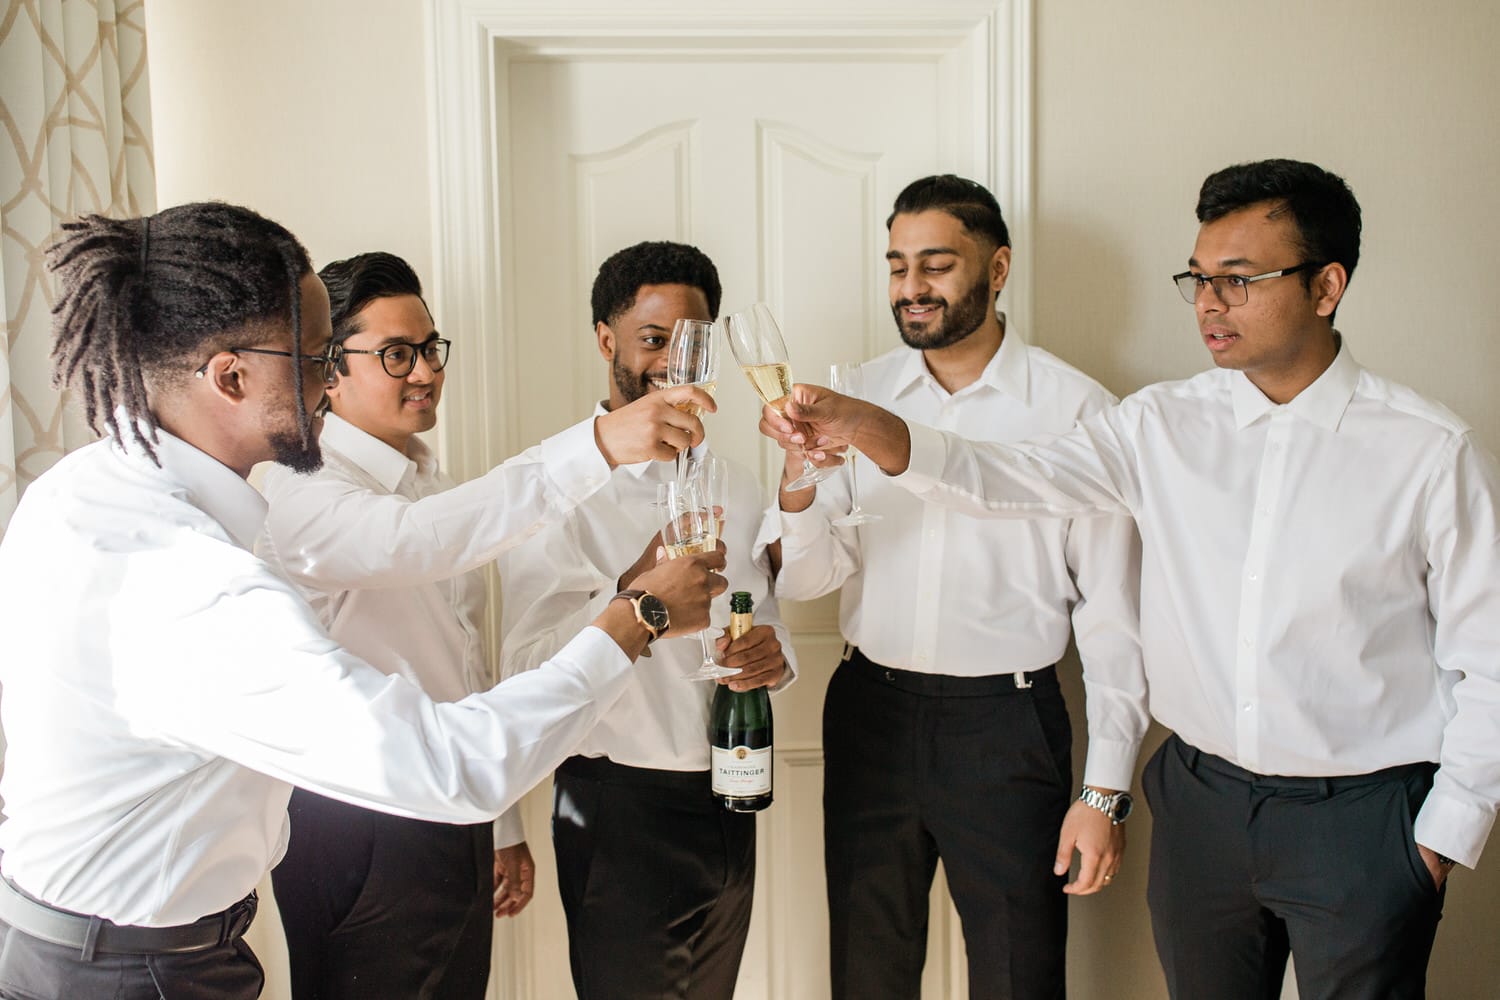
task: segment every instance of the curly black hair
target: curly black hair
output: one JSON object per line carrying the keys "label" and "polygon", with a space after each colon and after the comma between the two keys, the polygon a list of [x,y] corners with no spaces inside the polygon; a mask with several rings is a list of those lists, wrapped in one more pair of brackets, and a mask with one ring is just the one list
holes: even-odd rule
{"label": "curly black hair", "polygon": [[886,225],[889,230],[897,215],[921,213],[927,211],[942,211],[958,219],[968,232],[983,237],[997,248],[1010,246],[1010,237],[999,204],[991,192],[977,182],[951,174],[926,176],[909,184],[898,195]]}
{"label": "curly black hair", "polygon": [[[306,249],[287,229],[246,208],[218,202],[181,205],[144,218],[112,219],[94,214],[63,224],[61,236],[47,249],[47,263],[58,282],[58,297],[53,309],[52,382],[58,388],[77,388],[84,398],[86,419],[92,430],[122,439],[116,410],[123,411],[135,440],[155,462],[156,420],[150,409],[145,378],[165,387],[186,376],[215,353],[228,349],[253,326],[290,324],[293,354],[301,354],[301,279],[313,270]],[[302,366],[293,364],[298,412],[304,440],[310,435],[303,397]]]}
{"label": "curly black hair", "polygon": [[710,316],[717,319],[722,291],[717,269],[711,260],[696,247],[667,241],[641,242],[617,252],[603,262],[593,285],[591,299],[594,325],[614,322],[619,316],[633,307],[640,286],[656,284],[681,284],[700,289],[706,297]]}
{"label": "curly black hair", "polygon": [[[1208,176],[1201,186],[1195,212],[1200,223],[1208,223],[1236,211],[1260,202],[1276,202],[1270,217],[1288,214],[1296,226],[1304,260],[1319,264],[1340,263],[1351,278],[1359,258],[1362,226],[1360,205],[1344,179],[1314,164],[1287,159],[1269,159],[1230,166]],[[1309,283],[1313,275],[1304,273],[1304,283]]]}

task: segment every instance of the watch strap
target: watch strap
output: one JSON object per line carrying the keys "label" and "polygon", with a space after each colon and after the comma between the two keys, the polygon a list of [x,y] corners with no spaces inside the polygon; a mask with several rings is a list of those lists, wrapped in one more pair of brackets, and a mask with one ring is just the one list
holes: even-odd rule
{"label": "watch strap", "polygon": [[625,600],[630,603],[637,621],[649,633],[648,646],[660,637],[660,631],[652,626],[641,612],[639,604],[640,599],[647,596],[648,592],[641,589],[626,589],[618,592],[611,600]]}

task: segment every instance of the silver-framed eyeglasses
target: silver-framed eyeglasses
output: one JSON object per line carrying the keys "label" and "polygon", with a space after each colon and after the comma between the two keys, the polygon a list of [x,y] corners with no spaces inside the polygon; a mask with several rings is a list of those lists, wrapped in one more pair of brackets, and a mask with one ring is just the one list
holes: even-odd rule
{"label": "silver-framed eyeglasses", "polygon": [[405,378],[413,371],[419,355],[433,373],[440,371],[445,367],[448,358],[451,341],[434,335],[422,343],[402,342],[392,343],[378,349],[368,350],[341,347],[341,354],[353,354],[372,355],[379,357],[386,373],[394,378]]}
{"label": "silver-framed eyeglasses", "polygon": [[1195,305],[1202,288],[1211,284],[1215,294],[1225,306],[1240,306],[1248,302],[1248,286],[1252,283],[1276,278],[1310,270],[1315,270],[1325,265],[1311,262],[1305,262],[1294,266],[1253,275],[1226,274],[1222,275],[1209,275],[1188,271],[1173,275],[1172,279],[1185,301]]}

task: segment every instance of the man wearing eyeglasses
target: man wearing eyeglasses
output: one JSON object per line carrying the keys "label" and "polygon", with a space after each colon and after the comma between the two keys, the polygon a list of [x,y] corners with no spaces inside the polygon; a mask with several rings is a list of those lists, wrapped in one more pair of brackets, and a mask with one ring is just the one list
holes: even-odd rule
{"label": "man wearing eyeglasses", "polygon": [[[536,502],[557,491],[548,467],[583,461],[582,451],[623,449],[621,433],[654,435],[669,406],[653,414],[640,407],[619,426],[608,424],[551,439],[540,450],[457,490],[442,473],[431,450],[416,435],[434,428],[451,344],[435,330],[416,275],[404,261],[388,253],[368,253],[327,265],[318,273],[330,292],[335,366],[321,438],[324,466],[311,476],[273,468],[264,479],[269,511],[259,550],[303,590],[334,637],[383,671],[410,679],[437,701],[454,701],[493,685],[480,640],[486,595],[482,566],[548,518],[562,517],[563,503],[538,518]],[[345,996],[480,998],[488,980],[492,914],[517,915],[532,898],[534,868],[516,807],[491,824],[456,826],[387,815],[299,789],[291,794],[291,843],[272,876],[287,938],[294,995],[299,999]],[[493,509],[480,523],[453,515],[478,503]]]}
{"label": "man wearing eyeglasses", "polygon": [[[1344,180],[1307,162],[1271,160],[1228,167],[1204,181],[1196,208],[1201,227],[1188,270],[1173,279],[1194,310],[1217,369],[1188,380],[1148,387],[1054,440],[1018,446],[968,442],[811,387],[798,387],[788,412],[829,442],[849,441],[914,494],[981,516],[1026,518],[1121,510],[1136,517],[1144,541],[1141,630],[1152,715],[1175,732],[1147,765],[1143,783],[1154,817],[1149,898],[1157,947],[1174,998],[1277,997],[1289,952],[1303,997],[1420,998],[1450,870],[1477,864],[1500,802],[1500,469],[1467,425],[1440,405],[1360,367],[1333,320],[1359,258],[1361,214]],[[769,410],[762,429],[793,446],[802,435]]]}

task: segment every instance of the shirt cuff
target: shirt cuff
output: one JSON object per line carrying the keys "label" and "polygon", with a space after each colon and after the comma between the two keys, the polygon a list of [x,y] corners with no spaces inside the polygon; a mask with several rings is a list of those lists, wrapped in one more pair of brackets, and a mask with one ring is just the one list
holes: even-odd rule
{"label": "shirt cuff", "polygon": [[1083,784],[1096,788],[1126,790],[1131,788],[1135,765],[1140,749],[1140,742],[1105,740],[1090,738],[1087,751]]}
{"label": "shirt cuff", "polygon": [[493,835],[493,841],[495,849],[513,846],[524,842],[526,838],[521,813],[520,803],[501,814],[494,822]]}
{"label": "shirt cuff", "polygon": [[595,436],[593,420],[585,420],[543,441],[539,446],[541,458],[549,477],[559,491],[575,505],[585,500],[605,484],[610,476],[609,466],[599,449]]}
{"label": "shirt cuff", "polygon": [[888,477],[891,482],[915,494],[921,494],[927,492],[940,483],[947,457],[947,443],[942,432],[921,424],[908,422],[910,449],[908,466],[905,471],[895,476]]}
{"label": "shirt cuff", "polygon": [[1414,822],[1414,836],[1417,843],[1472,869],[1476,866],[1495,820],[1495,813],[1444,790],[1441,770],[1436,780]]}

